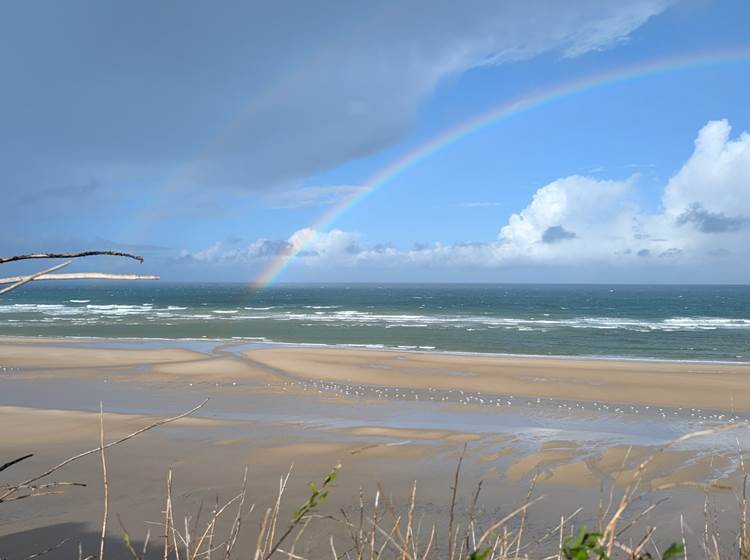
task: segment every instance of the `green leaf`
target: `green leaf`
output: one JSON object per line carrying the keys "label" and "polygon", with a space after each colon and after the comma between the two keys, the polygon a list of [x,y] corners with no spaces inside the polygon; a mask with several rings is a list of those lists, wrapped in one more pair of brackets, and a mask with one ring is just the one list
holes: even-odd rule
{"label": "green leaf", "polygon": [[565,538],[563,542],[562,552],[567,560],[588,560],[593,557],[598,560],[609,560],[607,555],[600,543],[602,537],[602,533],[593,532],[589,533],[584,525],[576,535]]}
{"label": "green leaf", "polygon": [[662,555],[662,560],[675,560],[677,556],[683,555],[685,550],[683,545],[675,542],[670,545],[664,552]]}
{"label": "green leaf", "polygon": [[491,548],[488,547],[482,550],[476,550],[471,553],[468,560],[487,560],[491,552]]}
{"label": "green leaf", "polygon": [[316,507],[319,503],[324,501],[328,495],[328,490],[325,489],[336,479],[337,470],[342,467],[338,463],[325,477],[320,488],[313,482],[309,482],[307,485],[311,492],[310,496],[308,498],[293,514],[293,521],[298,522],[303,516]]}
{"label": "green leaf", "polygon": [[583,526],[575,537],[570,537],[572,541],[569,546],[572,548],[577,548],[583,545],[585,538],[586,538],[587,530],[585,526]]}

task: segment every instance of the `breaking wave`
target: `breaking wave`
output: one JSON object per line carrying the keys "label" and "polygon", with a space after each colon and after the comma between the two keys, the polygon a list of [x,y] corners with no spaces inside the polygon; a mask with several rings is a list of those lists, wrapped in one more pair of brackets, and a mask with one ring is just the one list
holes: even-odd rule
{"label": "breaking wave", "polygon": [[262,321],[297,322],[308,325],[353,326],[365,326],[391,328],[459,328],[470,332],[488,329],[509,329],[521,331],[548,331],[554,329],[622,330],[641,332],[662,331],[666,332],[750,329],[750,319],[700,316],[678,316],[654,320],[619,317],[553,317],[548,313],[527,317],[505,317],[486,315],[388,313],[341,309],[337,306],[305,306],[284,309],[277,306],[211,309],[206,307],[194,308],[173,305],[160,307],[150,303],[125,305],[119,304],[91,304],[84,300],[69,300],[76,305],[19,303],[0,305],[0,322],[19,324],[61,322],[84,320],[88,323],[128,318],[136,323],[140,320],[151,323],[158,320],[181,321]]}

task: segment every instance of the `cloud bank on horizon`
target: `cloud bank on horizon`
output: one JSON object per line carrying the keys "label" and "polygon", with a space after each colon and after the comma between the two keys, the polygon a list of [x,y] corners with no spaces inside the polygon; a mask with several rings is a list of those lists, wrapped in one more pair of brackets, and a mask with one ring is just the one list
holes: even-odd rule
{"label": "cloud bank on horizon", "polygon": [[[387,243],[366,246],[358,233],[337,230],[317,232],[298,257],[298,266],[336,271],[344,267],[360,267],[373,269],[410,267],[423,273],[424,280],[434,275],[435,269],[454,268],[559,267],[604,266],[615,270],[629,268],[712,265],[728,259],[741,265],[744,272],[750,271],[750,185],[750,134],[743,132],[735,139],[730,138],[731,126],[726,120],[708,122],[698,133],[692,155],[663,188],[661,211],[653,213],[639,207],[638,176],[623,180],[605,180],[578,175],[563,177],[539,188],[525,209],[511,215],[508,223],[502,226],[496,240],[470,243],[420,245],[404,252]],[[181,262],[232,263],[256,264],[280,256],[309,236],[305,229],[296,232],[287,240],[272,241],[261,239],[245,246],[241,242],[219,243],[196,253],[182,252]]]}

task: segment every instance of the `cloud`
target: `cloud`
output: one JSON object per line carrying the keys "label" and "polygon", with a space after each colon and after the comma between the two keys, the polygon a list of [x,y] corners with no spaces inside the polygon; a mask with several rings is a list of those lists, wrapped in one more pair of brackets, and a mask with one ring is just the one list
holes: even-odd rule
{"label": "cloud", "polygon": [[569,239],[574,239],[578,236],[574,232],[570,232],[558,224],[557,226],[551,226],[544,231],[542,235],[542,242],[547,244],[560,242]]}
{"label": "cloud", "polygon": [[[731,128],[726,120],[708,122],[698,133],[693,154],[667,184],[662,197],[662,211],[657,213],[645,212],[637,203],[637,175],[625,180],[609,181],[579,176],[566,177],[541,187],[526,208],[510,217],[508,224],[500,229],[498,253],[501,263],[519,259],[538,264],[550,264],[572,262],[591,262],[628,263],[631,255],[642,257],[654,255],[682,262],[695,262],[720,249],[736,254],[750,252],[750,247],[740,232],[750,224],[750,135],[744,132],[735,139],[730,138]],[[575,237],[563,235],[563,231],[575,232]],[[548,243],[561,237],[566,243]]]}
{"label": "cloud", "polygon": [[[306,227],[295,232],[287,240],[275,240],[261,239],[248,243],[241,239],[231,239],[216,243],[206,249],[195,252],[183,251],[172,261],[180,263],[227,264],[264,263],[295,250],[299,251],[298,258],[302,260],[314,260],[319,262],[340,260],[344,257],[354,257],[363,251],[359,244],[360,235],[335,229],[325,233],[317,232]],[[374,247],[373,252],[384,252],[387,246],[381,244]]]}
{"label": "cloud", "polygon": [[663,201],[666,213],[676,218],[697,203],[709,212],[730,215],[750,215],[750,197],[748,193],[750,186],[750,135],[746,132],[741,133],[736,140],[730,139],[731,127],[727,120],[710,121],[699,133],[694,143],[695,147],[692,155],[675,176],[671,178],[666,188]]}
{"label": "cloud", "polygon": [[639,206],[637,176],[621,180],[604,180],[575,175],[561,178],[539,188],[525,208],[511,215],[494,240],[453,244],[416,244],[411,249],[401,250],[391,245],[367,245],[359,234],[337,230],[319,233],[305,228],[294,233],[285,243],[304,250],[296,260],[298,268],[311,268],[323,273],[346,269],[376,270],[391,269],[423,271],[424,279],[431,279],[429,269],[476,271],[524,267],[544,270],[549,268],[579,270],[581,266],[595,264],[591,269],[625,271],[703,265],[703,270],[713,274],[718,259],[726,269],[741,277],[740,271],[750,272],[750,248],[744,228],[750,224],[744,215],[724,214],[730,207],[744,213],[750,204],[750,135],[744,133],[730,140],[728,122],[712,120],[699,132],[693,154],[664,188],[661,212],[648,212]]}
{"label": "cloud", "polygon": [[619,238],[633,235],[632,228],[637,225],[637,214],[635,177],[622,181],[601,180],[589,177],[575,175],[556,180],[538,189],[527,207],[511,215],[507,224],[499,230],[497,258],[503,261],[522,261],[545,262],[563,261],[585,257],[590,259],[603,258],[610,254],[613,242]]}
{"label": "cloud", "polygon": [[722,213],[715,213],[707,211],[700,203],[693,203],[686,211],[677,218],[676,223],[679,225],[691,224],[698,230],[704,233],[720,233],[737,231],[750,225],[750,218],[745,216],[727,216]]}
{"label": "cloud", "polygon": [[287,241],[262,239],[257,240],[249,244],[245,244],[241,239],[232,239],[222,242],[218,242],[203,250],[195,252],[183,250],[177,255],[169,259],[170,264],[242,264],[261,261],[287,253],[292,249],[292,244]]}
{"label": "cloud", "polygon": [[304,208],[336,204],[341,201],[366,190],[364,187],[356,186],[313,186],[272,193],[266,199],[266,203],[269,207],[276,208]]}
{"label": "cloud", "polygon": [[318,232],[307,228],[296,231],[287,241],[295,248],[304,247],[304,252],[302,256],[313,256],[323,260],[342,258],[345,260],[361,253],[360,235],[335,229],[328,232]]}
{"label": "cloud", "polygon": [[643,24],[669,7],[671,0],[591,0],[563,3],[553,0],[480,0],[469,9],[461,3],[423,0],[361,3],[342,0],[297,3],[292,11],[285,3],[227,0],[221,8],[195,0],[155,3],[144,0],[104,4],[93,0],[72,0],[42,7],[32,2],[15,2],[6,6],[0,26],[0,53],[4,82],[0,97],[5,148],[0,155],[4,191],[31,193],[55,181],[74,185],[94,175],[107,185],[136,185],[143,196],[162,190],[236,188],[266,191],[378,151],[407,134],[415,120],[419,106],[441,81],[478,66],[518,61],[549,52],[572,57],[617,45]]}

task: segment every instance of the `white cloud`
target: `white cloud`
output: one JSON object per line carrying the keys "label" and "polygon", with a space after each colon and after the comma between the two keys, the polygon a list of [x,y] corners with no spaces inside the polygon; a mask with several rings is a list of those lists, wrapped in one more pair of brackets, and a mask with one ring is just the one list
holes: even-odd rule
{"label": "white cloud", "polygon": [[[603,180],[577,175],[561,178],[539,188],[526,208],[511,215],[494,241],[447,245],[439,243],[416,246],[409,250],[398,250],[389,245],[366,245],[358,234],[337,230],[319,233],[305,228],[296,232],[283,244],[304,249],[297,260],[300,266],[330,271],[338,268],[461,269],[490,269],[506,267],[606,267],[614,270],[659,268],[699,264],[709,271],[720,258],[726,270],[741,270],[750,260],[750,136],[745,132],[734,140],[730,139],[730,127],[726,121],[711,121],[699,132],[693,154],[664,188],[661,211],[654,213],[645,212],[638,204],[638,175],[622,180]],[[260,255],[256,242],[245,254],[250,258],[267,259],[269,254]]]}
{"label": "white cloud", "polygon": [[260,239],[248,244],[239,239],[233,239],[222,242],[218,242],[203,250],[195,252],[191,252],[184,250],[171,260],[175,263],[232,264],[243,264],[263,261],[270,258],[274,258],[291,250],[292,246],[288,241]]}
{"label": "white cloud", "polygon": [[[623,236],[631,226],[636,210],[634,202],[634,178],[624,181],[608,181],[579,176],[570,176],[555,181],[538,189],[529,205],[520,212],[512,215],[499,234],[499,259],[542,260],[580,258],[582,248],[588,258],[602,256],[610,251],[613,240]],[[569,232],[568,236],[556,236],[557,243],[545,242],[545,236],[555,231]]]}
{"label": "white cloud", "polygon": [[745,131],[735,140],[730,139],[731,127],[726,120],[711,121],[701,130],[695,142],[695,149],[690,159],[668,183],[664,196],[664,208],[667,215],[675,218],[697,203],[709,212],[730,215],[750,215],[750,135]]}
{"label": "white cloud", "polygon": [[301,247],[303,257],[313,257],[317,260],[345,260],[350,256],[359,254],[361,250],[359,244],[359,235],[335,229],[328,232],[319,232],[305,228],[295,232],[287,241],[298,251]]}
{"label": "white cloud", "polygon": [[750,158],[750,135],[743,133],[735,140],[730,139],[731,128],[726,121],[711,121],[698,133],[693,154],[667,184],[662,197],[662,212],[648,213],[637,204],[637,175],[623,181],[609,181],[579,176],[572,176],[557,180],[538,189],[529,206],[510,217],[508,224],[501,228],[495,254],[495,264],[524,263],[551,265],[598,262],[615,266],[630,266],[649,257],[659,257],[671,263],[695,263],[724,254],[737,256],[750,254]]}

